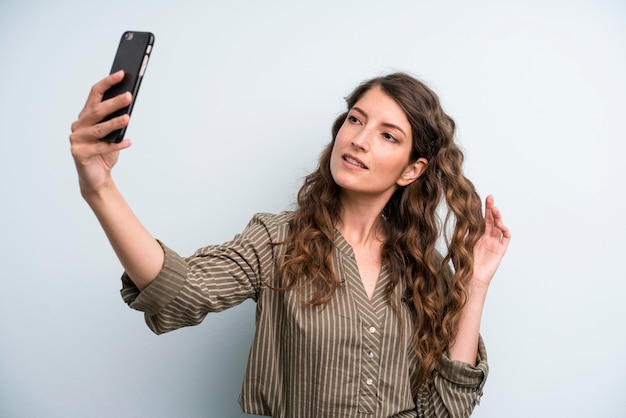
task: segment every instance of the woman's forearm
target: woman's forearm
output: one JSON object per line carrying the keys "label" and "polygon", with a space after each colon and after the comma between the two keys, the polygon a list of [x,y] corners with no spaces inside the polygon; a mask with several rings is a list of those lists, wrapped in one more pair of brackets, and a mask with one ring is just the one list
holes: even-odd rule
{"label": "woman's forearm", "polygon": [[450,349],[450,358],[476,366],[479,336],[481,319],[486,298],[488,286],[471,281],[469,285],[468,292],[468,299],[462,310],[458,323],[454,342]]}
{"label": "woman's forearm", "polygon": [[98,193],[84,194],[83,196],[95,214],[107,236],[118,258],[126,271],[137,287],[142,291],[158,274],[162,268],[164,260],[164,253],[162,248],[141,223],[135,215],[113,182],[111,181],[107,186],[102,188]]}

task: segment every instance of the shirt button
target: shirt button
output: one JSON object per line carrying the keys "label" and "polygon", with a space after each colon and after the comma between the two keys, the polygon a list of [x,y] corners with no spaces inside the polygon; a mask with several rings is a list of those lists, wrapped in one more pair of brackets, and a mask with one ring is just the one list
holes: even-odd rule
{"label": "shirt button", "polygon": [[367,355],[369,358],[373,358],[374,357],[374,353],[371,351],[370,350],[367,354]]}
{"label": "shirt button", "polygon": [[369,332],[373,334],[374,333],[376,332],[376,328],[372,326],[372,327],[369,328]]}
{"label": "shirt button", "polygon": [[366,384],[368,385],[372,385],[373,381],[371,378],[369,378],[366,380]]}

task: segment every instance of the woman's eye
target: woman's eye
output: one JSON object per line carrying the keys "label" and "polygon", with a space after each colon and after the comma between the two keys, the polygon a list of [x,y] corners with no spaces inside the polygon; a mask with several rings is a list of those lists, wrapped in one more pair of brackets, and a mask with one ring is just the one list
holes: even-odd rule
{"label": "woman's eye", "polygon": [[397,139],[392,135],[388,133],[384,133],[382,134],[385,139],[391,142],[397,142]]}
{"label": "woman's eye", "polygon": [[354,123],[358,123],[360,122],[359,119],[352,115],[348,115],[347,119],[348,119],[349,122]]}

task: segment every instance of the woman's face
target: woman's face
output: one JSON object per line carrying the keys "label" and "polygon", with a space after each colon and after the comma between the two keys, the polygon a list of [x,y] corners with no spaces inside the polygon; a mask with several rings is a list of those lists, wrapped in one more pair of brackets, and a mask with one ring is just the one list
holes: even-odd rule
{"label": "woman's face", "polygon": [[423,171],[427,162],[423,157],[409,164],[412,147],[412,136],[411,127],[406,115],[400,106],[378,86],[374,86],[363,95],[349,111],[345,121],[337,134],[331,155],[330,164],[331,173],[336,183],[345,191],[375,197],[382,197],[386,203],[398,186],[405,186],[415,180]]}

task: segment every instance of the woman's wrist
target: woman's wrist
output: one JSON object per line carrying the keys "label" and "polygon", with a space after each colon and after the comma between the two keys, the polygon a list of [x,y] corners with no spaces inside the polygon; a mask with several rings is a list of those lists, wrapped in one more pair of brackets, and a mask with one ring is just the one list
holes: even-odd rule
{"label": "woman's wrist", "polygon": [[111,196],[111,195],[116,193],[116,186],[111,177],[103,182],[98,187],[94,187],[87,182],[79,181],[81,195],[90,205],[99,201],[106,200],[107,196]]}
{"label": "woman's wrist", "polygon": [[482,293],[482,292],[486,293],[489,287],[490,283],[475,277],[472,277],[469,281],[466,287],[469,293],[477,292]]}

